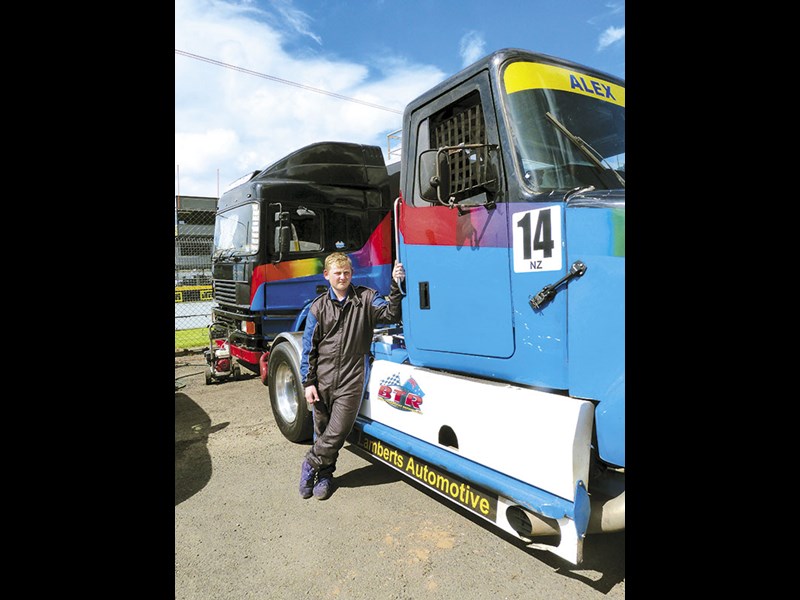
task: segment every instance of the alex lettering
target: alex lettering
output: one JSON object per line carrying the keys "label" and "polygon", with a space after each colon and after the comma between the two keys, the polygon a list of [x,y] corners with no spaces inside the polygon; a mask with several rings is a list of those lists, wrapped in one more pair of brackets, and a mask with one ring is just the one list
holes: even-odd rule
{"label": "alex lettering", "polygon": [[588,93],[607,98],[617,100],[612,93],[611,86],[589,78],[588,82],[582,77],[579,78],[572,74],[570,74],[570,87],[573,89],[578,89]]}

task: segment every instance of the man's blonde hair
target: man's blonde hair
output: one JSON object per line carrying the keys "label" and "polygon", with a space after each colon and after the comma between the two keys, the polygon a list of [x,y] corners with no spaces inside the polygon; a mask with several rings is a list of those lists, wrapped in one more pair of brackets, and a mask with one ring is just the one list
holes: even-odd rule
{"label": "man's blonde hair", "polygon": [[334,267],[340,267],[349,266],[352,272],[352,262],[350,258],[347,254],[340,252],[334,252],[327,256],[324,263],[324,271],[330,271]]}

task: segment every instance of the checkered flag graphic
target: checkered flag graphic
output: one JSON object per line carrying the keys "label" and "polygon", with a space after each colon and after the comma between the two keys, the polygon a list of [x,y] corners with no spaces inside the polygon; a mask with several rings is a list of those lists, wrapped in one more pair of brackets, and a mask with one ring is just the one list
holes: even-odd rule
{"label": "checkered flag graphic", "polygon": [[400,378],[398,373],[396,373],[382,380],[379,384],[393,387],[399,387],[400,383]]}

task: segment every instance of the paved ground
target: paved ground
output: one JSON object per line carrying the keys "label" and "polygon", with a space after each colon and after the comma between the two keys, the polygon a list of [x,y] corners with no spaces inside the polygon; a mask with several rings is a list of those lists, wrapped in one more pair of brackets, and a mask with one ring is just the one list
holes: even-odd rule
{"label": "paved ground", "polygon": [[327,501],[302,500],[297,493],[299,467],[308,445],[288,442],[280,433],[272,416],[266,387],[255,374],[209,386],[204,383],[202,354],[175,357],[175,600],[300,599],[435,599],[439,600],[508,599],[617,599],[625,597],[625,535],[589,536],[584,549],[584,564],[576,567],[547,552],[529,549],[408,480],[390,468],[374,462],[348,443],[342,452],[337,473],[338,488]]}

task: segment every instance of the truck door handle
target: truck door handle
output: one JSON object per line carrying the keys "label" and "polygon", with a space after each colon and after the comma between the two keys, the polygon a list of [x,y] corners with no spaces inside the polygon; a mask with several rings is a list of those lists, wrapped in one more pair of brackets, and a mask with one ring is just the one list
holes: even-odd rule
{"label": "truck door handle", "polygon": [[572,264],[568,273],[563,277],[554,283],[546,285],[539,293],[529,298],[529,304],[535,310],[540,308],[551,300],[557,292],[557,288],[573,278],[582,276],[585,272],[587,267],[584,263],[578,260]]}
{"label": "truck door handle", "polygon": [[420,309],[430,309],[430,301],[429,286],[429,282],[419,282],[419,295]]}

